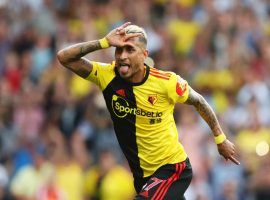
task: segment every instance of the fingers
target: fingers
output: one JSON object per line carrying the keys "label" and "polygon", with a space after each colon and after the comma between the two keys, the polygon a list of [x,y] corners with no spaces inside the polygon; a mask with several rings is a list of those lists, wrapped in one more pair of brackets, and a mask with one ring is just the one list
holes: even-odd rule
{"label": "fingers", "polygon": [[125,33],[125,29],[120,29],[122,30],[117,30],[116,33],[118,35],[124,35]]}
{"label": "fingers", "polygon": [[[240,163],[235,157],[231,156],[228,158],[228,159],[235,163],[235,164],[240,165]],[[226,160],[227,160],[227,159],[226,158]]]}
{"label": "fingers", "polygon": [[124,39],[124,41],[126,41],[132,38],[137,37],[143,34],[139,33],[131,33],[133,34],[129,33],[131,34],[127,34]]}
{"label": "fingers", "polygon": [[123,29],[129,25],[131,24],[131,22],[127,22],[125,23],[119,27],[119,28]]}
{"label": "fingers", "polygon": [[235,146],[233,143],[228,140],[225,140],[222,144],[218,145],[218,149],[220,154],[226,159],[226,161],[230,160],[234,163],[238,165],[241,163],[234,157],[236,153]]}
{"label": "fingers", "polygon": [[116,27],[116,32],[117,34],[121,34],[125,33],[124,28],[130,25],[131,23],[132,22],[127,22],[125,23],[119,27],[117,29]]}
{"label": "fingers", "polygon": [[116,29],[116,34],[118,35],[122,35],[124,36],[124,40],[125,42],[130,39],[134,37],[137,37],[141,35],[143,33],[138,33],[126,34],[125,29],[125,28],[131,24],[131,22],[127,22],[125,23],[119,27],[117,28]]}

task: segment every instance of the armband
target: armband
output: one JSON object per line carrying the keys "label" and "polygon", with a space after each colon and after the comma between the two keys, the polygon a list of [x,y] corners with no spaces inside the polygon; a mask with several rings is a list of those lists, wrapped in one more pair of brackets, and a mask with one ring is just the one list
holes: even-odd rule
{"label": "armband", "polygon": [[223,133],[219,135],[214,137],[215,142],[216,144],[220,144],[223,143],[226,139],[226,135]]}
{"label": "armband", "polygon": [[110,46],[108,41],[105,37],[101,39],[100,38],[99,42],[102,49],[108,48]]}

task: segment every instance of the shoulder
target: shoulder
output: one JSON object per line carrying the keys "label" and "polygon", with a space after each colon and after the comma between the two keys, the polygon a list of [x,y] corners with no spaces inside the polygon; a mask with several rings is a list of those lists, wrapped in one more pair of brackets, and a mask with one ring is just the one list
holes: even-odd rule
{"label": "shoulder", "polygon": [[106,76],[107,76],[111,74],[114,74],[115,62],[109,63],[105,63],[93,61],[91,61],[91,63],[93,66],[92,72],[88,75],[90,76],[85,79],[89,79],[97,77]]}
{"label": "shoulder", "polygon": [[150,67],[149,75],[152,77],[153,77],[160,80],[160,81],[164,80],[167,81],[171,79],[172,78],[174,78],[172,77],[177,75],[174,72],[161,70],[158,69],[153,67]]}
{"label": "shoulder", "polygon": [[101,62],[91,61],[91,64],[95,67],[102,70],[114,70],[115,64],[114,60],[112,63],[105,63]]}
{"label": "shoulder", "polygon": [[105,89],[106,87],[109,83],[115,76],[115,72],[114,70],[115,66],[115,62],[110,63],[106,63],[91,61],[93,68],[91,72],[87,78],[86,79],[94,83],[99,86],[101,90]]}

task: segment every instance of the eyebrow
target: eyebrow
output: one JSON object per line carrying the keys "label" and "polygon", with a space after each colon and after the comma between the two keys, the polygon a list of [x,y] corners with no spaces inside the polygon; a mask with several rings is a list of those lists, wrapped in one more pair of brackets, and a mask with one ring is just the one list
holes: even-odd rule
{"label": "eyebrow", "polygon": [[137,47],[143,51],[145,50],[145,48],[138,44],[135,44],[129,43],[121,47],[116,47],[119,48],[125,48],[129,47],[130,49],[130,47],[136,49],[136,47]]}
{"label": "eyebrow", "polygon": [[127,44],[125,45],[123,46],[125,47],[135,47],[135,45]]}
{"label": "eyebrow", "polygon": [[136,49],[137,46],[141,51],[144,51],[146,49],[140,45],[126,45],[123,47],[127,46],[125,47],[130,47]]}

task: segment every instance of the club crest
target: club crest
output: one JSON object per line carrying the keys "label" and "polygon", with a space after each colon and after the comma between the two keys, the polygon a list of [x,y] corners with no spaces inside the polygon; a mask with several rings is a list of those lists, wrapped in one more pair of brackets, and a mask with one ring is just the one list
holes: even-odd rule
{"label": "club crest", "polygon": [[153,105],[156,103],[157,99],[157,94],[152,94],[154,95],[149,95],[148,98],[148,102],[149,102]]}

